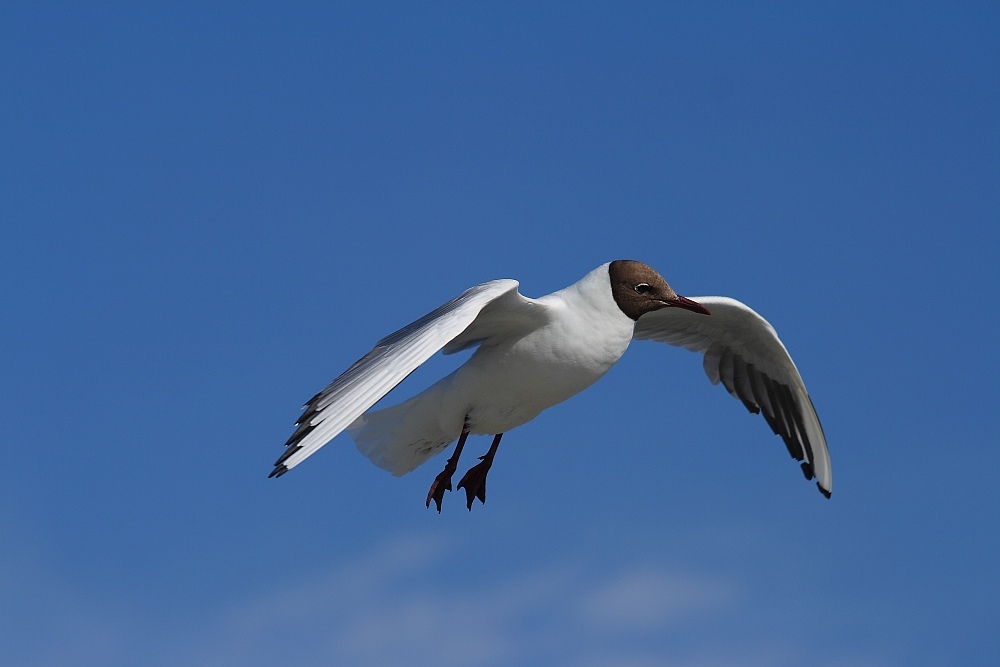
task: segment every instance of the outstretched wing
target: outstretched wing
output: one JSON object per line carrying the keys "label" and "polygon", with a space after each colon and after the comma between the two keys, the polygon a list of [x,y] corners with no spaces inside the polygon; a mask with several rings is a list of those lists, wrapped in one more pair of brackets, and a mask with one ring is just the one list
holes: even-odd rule
{"label": "outstretched wing", "polygon": [[[535,302],[520,295],[517,291],[518,282],[514,280],[495,280],[471,288],[455,299],[378,342],[375,347],[320,392],[308,401],[282,456],[277,461],[269,477],[280,476],[303,461],[337,435],[429,358],[466,330],[485,329],[484,333],[461,345],[465,347],[477,344],[496,330],[508,330],[519,327],[530,328],[529,320],[537,319]],[[485,326],[471,326],[488,313]]]}
{"label": "outstretched wing", "polygon": [[781,436],[791,455],[798,460],[807,479],[817,478],[817,487],[828,498],[832,491],[832,473],[826,441],[820,422],[797,368],[771,325],[745,304],[727,297],[690,297],[712,312],[707,316],[679,308],[666,308],[645,314],[636,322],[634,338],[664,342],[704,354],[704,370],[713,384],[722,383],[730,394],[742,401],[750,412],[762,414],[774,432]]}

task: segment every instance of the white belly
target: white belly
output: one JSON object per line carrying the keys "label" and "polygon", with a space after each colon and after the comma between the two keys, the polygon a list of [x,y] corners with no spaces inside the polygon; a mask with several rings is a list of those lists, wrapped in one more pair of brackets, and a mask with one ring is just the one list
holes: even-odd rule
{"label": "white belly", "polygon": [[461,367],[445,380],[447,384],[445,404],[449,409],[444,417],[448,422],[461,424],[467,418],[471,433],[479,434],[503,433],[531,420],[544,410],[569,398],[597,381],[615,364],[627,348],[631,338],[631,327],[623,327],[620,335],[583,336],[577,327],[575,337],[567,337],[550,327],[504,346],[481,348]]}

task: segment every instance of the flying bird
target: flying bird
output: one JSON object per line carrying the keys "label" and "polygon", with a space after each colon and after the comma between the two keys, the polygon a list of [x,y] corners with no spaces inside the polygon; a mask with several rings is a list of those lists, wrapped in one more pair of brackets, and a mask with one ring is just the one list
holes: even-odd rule
{"label": "flying bird", "polygon": [[[599,266],[574,284],[536,300],[520,295],[516,280],[495,280],[478,285],[389,336],[308,401],[269,477],[282,476],[346,429],[361,452],[376,465],[398,476],[408,473],[458,440],[455,450],[433,482],[425,501],[440,510],[445,491],[452,491],[452,479],[469,434],[494,435],[489,451],[460,480],[470,511],[476,498],[485,503],[486,479],[503,434],[595,383],[617,362],[633,339],[661,341],[704,354],[704,369],[713,384],[720,383],[752,413],[760,413],[800,465],[807,479],[816,479],[820,492],[829,499],[832,491],[831,466],[824,432],[799,372],[772,326],[748,306],[731,298],[715,296],[688,298],[678,295],[652,267],[634,260],[618,260]],[[395,406],[368,412],[371,407],[437,351],[449,354],[477,347],[466,363],[419,394]]]}

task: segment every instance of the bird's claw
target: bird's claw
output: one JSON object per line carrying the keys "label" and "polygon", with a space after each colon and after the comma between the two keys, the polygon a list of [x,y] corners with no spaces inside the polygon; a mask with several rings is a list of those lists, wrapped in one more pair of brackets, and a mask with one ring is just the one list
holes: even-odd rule
{"label": "bird's claw", "polygon": [[445,491],[452,491],[452,486],[451,479],[453,471],[446,469],[437,475],[430,488],[427,496],[425,506],[429,508],[432,499],[436,505],[437,512],[440,513]]}
{"label": "bird's claw", "polygon": [[474,499],[478,498],[481,503],[485,504],[486,496],[486,479],[493,460],[488,460],[486,456],[479,457],[483,461],[469,469],[458,484],[458,489],[465,489],[467,497],[467,508],[471,511]]}

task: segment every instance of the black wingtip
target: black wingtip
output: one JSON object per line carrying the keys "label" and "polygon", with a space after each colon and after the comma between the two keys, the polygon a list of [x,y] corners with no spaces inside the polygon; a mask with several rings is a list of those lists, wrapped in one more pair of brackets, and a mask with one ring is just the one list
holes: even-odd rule
{"label": "black wingtip", "polygon": [[276,466],[272,472],[268,476],[268,478],[274,478],[279,477],[286,473],[290,469],[286,466],[282,464]]}
{"label": "black wingtip", "polygon": [[800,466],[807,480],[812,480],[814,477],[814,473],[812,465],[809,462],[805,461],[800,464]]}
{"label": "black wingtip", "polygon": [[301,449],[302,449],[302,445],[295,445],[286,448],[282,455],[275,461],[275,466],[280,466],[291,456],[296,452]]}
{"label": "black wingtip", "polygon": [[832,492],[825,489],[817,482],[817,487],[822,494],[825,498],[830,499],[832,495]]}

